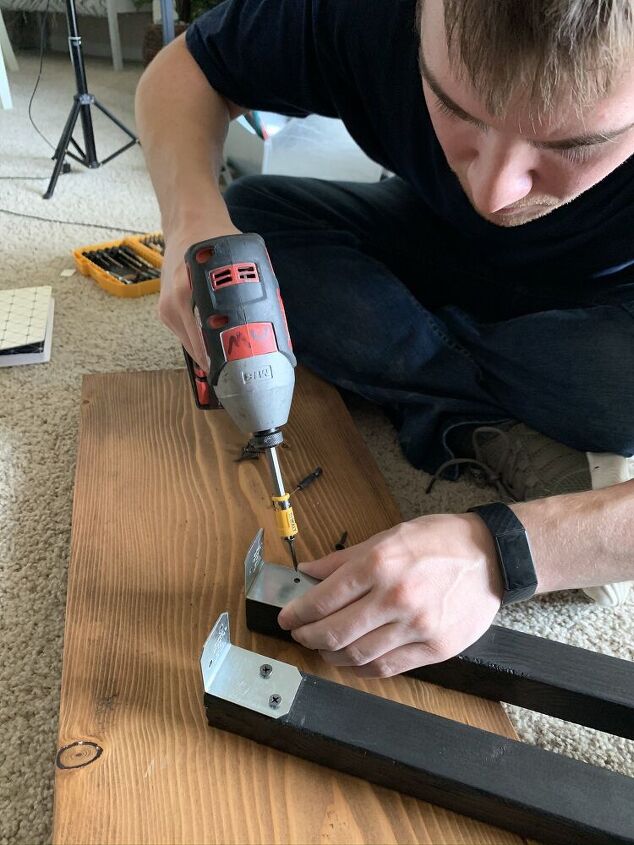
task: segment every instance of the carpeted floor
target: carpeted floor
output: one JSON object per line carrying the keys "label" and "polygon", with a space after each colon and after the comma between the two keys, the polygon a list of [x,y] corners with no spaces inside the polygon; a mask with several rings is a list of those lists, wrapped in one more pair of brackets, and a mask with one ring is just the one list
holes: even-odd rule
{"label": "carpeted floor", "polygon": [[[20,56],[20,71],[10,76],[15,105],[13,112],[0,111],[0,209],[73,223],[63,224],[23,218],[0,211],[0,288],[52,284],[56,305],[52,361],[47,365],[0,370],[0,748],[0,843],[44,843],[50,839],[54,764],[63,639],[64,612],[80,390],[83,373],[181,367],[179,344],[155,318],[156,296],[127,301],[110,297],[82,276],[61,277],[62,270],[72,267],[71,248],[116,237],[130,229],[148,231],[158,228],[159,218],[140,150],[135,148],[97,171],[78,170],[62,177],[52,200],[41,199],[51,170],[50,151],[27,120],[27,103],[38,69],[33,56]],[[523,630],[630,659],[634,657],[632,603],[614,611],[598,608],[578,593],[564,593],[511,608],[502,615],[502,622]],[[459,511],[482,499],[481,492],[465,483],[439,482],[430,497],[424,495],[425,477],[408,466],[401,457],[389,425],[375,408],[354,402],[353,413],[407,518],[424,512]],[[523,740],[634,775],[633,743],[509,707],[512,720]],[[65,57],[46,58],[43,78],[34,105],[34,115],[43,132],[56,143],[71,104],[74,83],[71,66]],[[87,63],[91,91],[131,126],[133,93],[141,68],[115,73],[106,61]],[[95,125],[99,156],[104,157],[123,137],[98,115]],[[39,176],[39,180],[17,179],[22,176]],[[89,228],[91,222],[108,228]]]}

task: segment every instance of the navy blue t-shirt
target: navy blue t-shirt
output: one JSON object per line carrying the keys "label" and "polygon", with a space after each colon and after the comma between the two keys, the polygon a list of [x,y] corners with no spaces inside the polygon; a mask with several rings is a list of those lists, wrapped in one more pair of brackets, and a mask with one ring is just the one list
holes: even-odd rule
{"label": "navy blue t-shirt", "polygon": [[341,118],[353,138],[368,155],[411,185],[422,201],[449,229],[489,266],[504,274],[547,275],[574,282],[599,277],[618,286],[634,274],[634,156],[577,199],[528,224],[512,228],[497,227],[476,214],[446,161],[432,125],[423,94],[418,62],[418,37],[415,18],[416,0],[228,0],[197,19],[187,31],[187,46],[213,88],[242,107],[302,117],[312,113]]}

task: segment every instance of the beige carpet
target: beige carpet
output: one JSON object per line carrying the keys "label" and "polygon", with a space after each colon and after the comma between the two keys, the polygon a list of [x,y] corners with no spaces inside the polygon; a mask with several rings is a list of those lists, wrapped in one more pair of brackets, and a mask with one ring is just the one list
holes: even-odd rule
{"label": "beige carpet", "polygon": [[[10,76],[15,110],[0,113],[0,176],[42,176],[40,181],[0,179],[0,207],[26,214],[71,221],[75,224],[41,222],[0,213],[0,288],[46,284],[53,285],[56,307],[52,361],[47,365],[0,370],[0,749],[0,843],[44,843],[50,839],[54,764],[63,639],[65,594],[81,378],[85,372],[181,367],[178,342],[155,319],[156,296],[126,302],[107,295],[82,276],[60,277],[61,271],[72,266],[71,248],[119,236],[128,228],[149,231],[157,228],[159,219],[140,151],[136,148],[97,171],[79,170],[62,177],[52,201],[41,200],[51,168],[50,151],[30,127],[25,110],[38,67],[34,58],[21,56],[19,72]],[[517,606],[504,613],[502,621],[523,630],[630,659],[634,658],[632,603],[615,611],[597,608],[579,594],[567,593]],[[404,464],[388,423],[373,408],[355,403],[354,414],[406,517],[433,511],[459,511],[482,498],[477,489],[466,484],[438,483],[432,496],[424,497],[425,477]],[[511,708],[511,718],[524,740],[634,775],[633,743]],[[47,59],[33,113],[45,134],[56,142],[71,104],[74,75],[66,58]],[[132,96],[140,68],[114,73],[106,61],[88,63],[90,89],[120,117],[132,124]],[[120,136],[108,123],[96,118],[96,133],[100,157],[113,149]],[[90,229],[85,223],[108,224],[109,230]]]}

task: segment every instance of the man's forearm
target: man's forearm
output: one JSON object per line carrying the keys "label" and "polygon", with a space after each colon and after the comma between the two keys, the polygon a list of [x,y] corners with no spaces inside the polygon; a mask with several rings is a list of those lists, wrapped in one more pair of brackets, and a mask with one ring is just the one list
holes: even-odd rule
{"label": "man's forearm", "polygon": [[218,188],[223,146],[231,114],[227,102],[212,89],[187,48],[183,36],[162,50],[150,65],[139,82],[136,99],[136,121],[143,150],[161,210],[163,230],[167,233],[183,226],[196,226],[203,221],[208,227],[211,221],[221,229],[231,222]]}
{"label": "man's forearm", "polygon": [[634,480],[599,490],[553,497],[513,505],[513,509],[527,530],[538,575],[538,593],[564,589],[599,585],[634,579]]}

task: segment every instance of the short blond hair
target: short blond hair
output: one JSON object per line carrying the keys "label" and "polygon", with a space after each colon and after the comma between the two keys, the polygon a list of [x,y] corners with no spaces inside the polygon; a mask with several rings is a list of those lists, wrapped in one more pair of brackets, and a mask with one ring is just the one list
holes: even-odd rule
{"label": "short blond hair", "polygon": [[[532,105],[531,111],[540,117],[551,111],[564,99],[580,109],[608,95],[634,59],[634,0],[444,0],[444,21],[450,60],[455,72],[468,80],[493,115],[501,115],[512,100],[519,99]],[[419,20],[424,0],[420,0]]]}

